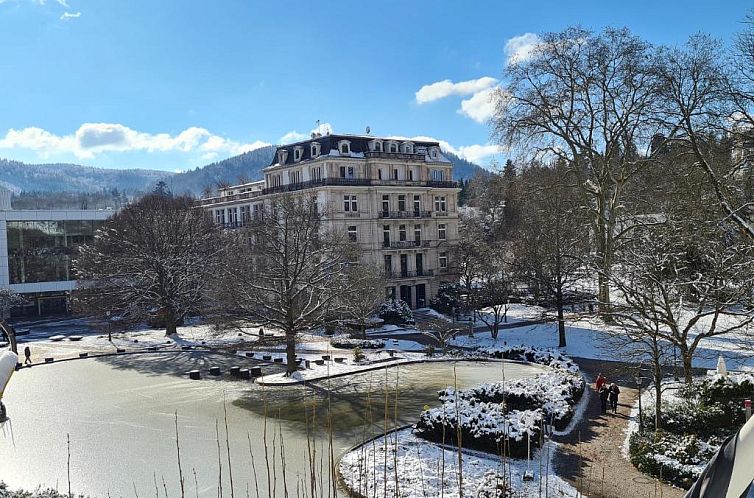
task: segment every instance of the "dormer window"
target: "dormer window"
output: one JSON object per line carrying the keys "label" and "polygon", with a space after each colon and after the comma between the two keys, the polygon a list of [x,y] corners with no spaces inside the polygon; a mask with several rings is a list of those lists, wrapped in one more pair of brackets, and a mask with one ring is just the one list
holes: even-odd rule
{"label": "dormer window", "polygon": [[299,146],[295,146],[297,147],[294,147],[294,162],[297,162],[301,161],[303,154],[303,147]]}
{"label": "dormer window", "polygon": [[345,140],[341,140],[338,144],[338,149],[341,155],[342,154],[350,154],[351,152],[350,145],[350,141]]}
{"label": "dormer window", "polygon": [[282,149],[278,151],[278,163],[282,165],[286,163],[288,155],[288,151],[286,149]]}
{"label": "dormer window", "polygon": [[370,151],[378,152],[382,152],[383,150],[383,145],[381,141],[377,140],[372,140],[369,144]]}
{"label": "dormer window", "polygon": [[412,142],[404,142],[402,146],[403,150],[401,151],[404,153],[411,154],[413,153],[414,145]]}
{"label": "dormer window", "polygon": [[316,142],[312,142],[310,148],[310,154],[312,158],[318,157],[320,154],[321,147],[320,143]]}
{"label": "dormer window", "polygon": [[395,142],[389,142],[388,147],[388,152],[393,153],[397,153],[398,151],[398,144]]}
{"label": "dormer window", "polygon": [[430,151],[430,157],[434,160],[439,158],[439,151],[437,147],[433,147]]}

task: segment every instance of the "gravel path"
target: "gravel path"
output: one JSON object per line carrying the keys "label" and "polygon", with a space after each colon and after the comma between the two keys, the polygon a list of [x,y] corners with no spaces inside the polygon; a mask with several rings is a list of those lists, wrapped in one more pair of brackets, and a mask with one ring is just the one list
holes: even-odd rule
{"label": "gravel path", "polygon": [[621,451],[625,436],[630,410],[636,400],[637,390],[626,385],[631,383],[631,371],[627,364],[575,358],[583,372],[592,380],[600,372],[619,385],[621,392],[617,414],[601,415],[599,399],[594,389],[594,384],[590,383],[591,396],[583,418],[569,435],[553,438],[561,445],[554,459],[557,474],[567,480],[589,498],[683,498],[684,490],[669,486],[641,473],[623,456]]}

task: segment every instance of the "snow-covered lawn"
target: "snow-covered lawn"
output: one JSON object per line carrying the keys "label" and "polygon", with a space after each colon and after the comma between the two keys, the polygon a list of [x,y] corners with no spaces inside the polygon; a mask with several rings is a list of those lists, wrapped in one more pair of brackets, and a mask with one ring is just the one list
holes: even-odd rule
{"label": "snow-covered lawn", "polygon": [[362,496],[400,496],[406,498],[459,497],[459,481],[463,482],[461,497],[490,497],[505,496],[495,491],[503,488],[505,482],[509,482],[515,498],[525,498],[545,496],[545,488],[548,496],[569,497],[580,496],[574,488],[554,473],[551,460],[556,444],[548,441],[540,451],[534,451],[529,465],[534,475],[533,481],[524,482],[523,476],[527,469],[527,460],[503,460],[497,456],[465,450],[461,453],[461,473],[459,473],[459,455],[457,449],[434,444],[413,435],[409,427],[372,440],[344,455],[339,464],[339,472],[345,485]]}

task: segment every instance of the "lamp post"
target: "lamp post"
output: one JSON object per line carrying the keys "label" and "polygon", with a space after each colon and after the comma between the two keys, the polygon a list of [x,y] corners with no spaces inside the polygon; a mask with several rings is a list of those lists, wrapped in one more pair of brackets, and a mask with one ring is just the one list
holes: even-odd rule
{"label": "lamp post", "polygon": [[641,401],[642,395],[641,390],[643,379],[640,374],[640,369],[635,376],[635,381],[637,386],[638,396],[638,428],[640,433],[643,432],[642,404],[642,399]]}
{"label": "lamp post", "polygon": [[110,317],[111,313],[110,310],[107,310],[106,313],[108,328],[108,341],[112,343],[111,330],[111,322]]}

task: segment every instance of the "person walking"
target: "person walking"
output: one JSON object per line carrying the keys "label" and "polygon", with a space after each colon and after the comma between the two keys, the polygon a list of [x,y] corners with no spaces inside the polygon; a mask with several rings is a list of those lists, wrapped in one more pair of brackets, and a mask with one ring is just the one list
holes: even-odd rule
{"label": "person walking", "polygon": [[620,389],[618,387],[615,383],[611,383],[608,389],[608,400],[611,407],[614,413],[617,413],[618,399],[620,393]]}
{"label": "person walking", "polygon": [[30,347],[28,345],[24,348],[24,352],[25,358],[24,362],[25,366],[27,364],[31,365],[32,364]]}
{"label": "person walking", "polygon": [[599,373],[596,379],[595,384],[595,388],[598,393],[604,384],[605,385],[607,381],[605,377],[600,373]]}
{"label": "person walking", "polygon": [[604,383],[599,390],[599,395],[601,410],[602,415],[607,413],[609,390],[608,388]]}

